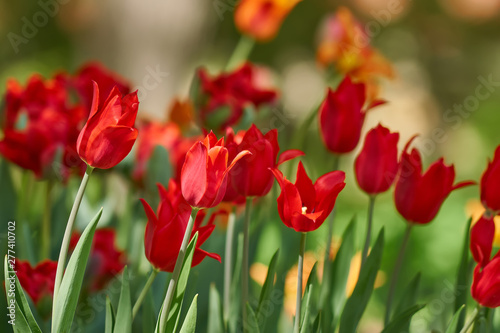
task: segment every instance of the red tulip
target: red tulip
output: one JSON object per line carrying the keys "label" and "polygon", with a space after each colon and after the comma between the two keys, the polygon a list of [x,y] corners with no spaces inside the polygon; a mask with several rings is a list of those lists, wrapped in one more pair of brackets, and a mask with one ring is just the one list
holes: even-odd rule
{"label": "red tulip", "polygon": [[8,80],[5,98],[5,106],[4,119],[0,120],[2,124],[3,137],[0,143],[0,154],[10,161],[25,169],[32,170],[37,178],[54,175],[54,173],[65,181],[73,169],[83,173],[85,166],[76,153],[76,143],[79,132],[88,113],[79,105],[72,106],[68,103],[69,95],[63,83],[58,78],[45,80],[38,75],[32,75],[24,89],[16,80]]}
{"label": "red tulip", "polygon": [[[210,128],[215,128],[223,130],[227,127],[239,122],[243,114],[245,108],[250,107],[258,108],[263,105],[273,103],[277,97],[277,92],[273,89],[268,88],[266,83],[263,83],[260,74],[263,70],[249,63],[246,63],[234,71],[227,73],[223,73],[215,77],[211,78],[203,68],[198,71],[198,75],[201,81],[201,89],[204,95],[204,102],[200,111],[200,115],[203,127]],[[223,114],[227,111],[227,115]]]}
{"label": "red tulip", "polygon": [[490,161],[486,170],[482,176],[481,181],[481,200],[483,204],[487,209],[492,211],[493,215],[497,215],[500,211],[500,145],[496,149],[493,161]]}
{"label": "red tulip", "polygon": [[308,176],[301,162],[299,163],[295,185],[286,179],[278,169],[271,169],[281,188],[281,193],[277,200],[278,206],[278,210],[280,217],[286,226],[293,229],[298,232],[306,232],[313,231],[319,228],[333,209],[338,195],[345,186],[345,174],[341,171],[336,171],[330,172],[318,178],[314,184]]}
{"label": "red tulip", "polygon": [[482,306],[493,308],[500,307],[500,258],[499,253],[492,259],[494,260],[489,261],[483,269],[479,263],[475,268],[471,290],[472,297]]}
{"label": "red tulip", "polygon": [[77,145],[78,154],[88,165],[95,168],[106,169],[113,167],[120,162],[127,156],[136,140],[138,132],[134,125],[138,109],[138,105],[137,92],[129,94],[122,98],[118,88],[113,89],[101,108],[99,106],[99,88],[94,81],[94,90],[93,101],[89,118],[78,138]]}
{"label": "red tulip", "polygon": [[328,89],[327,95],[320,107],[319,112],[320,131],[323,140],[327,148],[334,153],[340,154],[352,151],[357,145],[360,139],[361,131],[364,121],[366,111],[384,102],[378,101],[374,101],[368,108],[363,109],[366,101],[365,90],[365,84],[361,83],[353,83],[347,75],[335,91]]}
{"label": "red tulip", "polygon": [[370,195],[375,195],[387,191],[394,181],[399,167],[398,158],[398,147],[399,133],[392,133],[386,128],[379,124],[377,127],[369,131],[367,135],[362,149],[355,161],[355,171],[357,181],[361,189]]}
{"label": "red tulip", "polygon": [[[191,208],[182,196],[178,184],[171,180],[167,190],[162,185],[158,185],[161,200],[157,210],[157,216],[146,201],[141,198],[148,220],[145,233],[145,253],[147,258],[153,266],[163,271],[172,272],[174,268],[182,241],[191,213]],[[192,263],[193,267],[197,265],[207,256],[215,259],[221,261],[220,256],[214,253],[209,253],[199,248],[208,239],[215,227],[214,223],[215,213],[204,227],[201,226],[205,216],[204,211],[198,211],[195,221],[191,239],[197,231],[199,234]]]}
{"label": "red tulip", "polygon": [[39,263],[34,267],[27,261],[16,260],[16,264],[15,268],[17,272],[17,276],[23,289],[32,299],[35,305],[37,305],[45,299],[51,300],[54,289],[55,278],[57,266],[57,262],[48,260],[45,260]]}
{"label": "red tulip", "polygon": [[[85,271],[86,277],[84,283],[89,292],[93,292],[103,290],[110,281],[122,271],[126,263],[125,252],[120,250],[116,246],[116,233],[114,229],[108,228],[96,229],[93,239],[90,256],[86,272]],[[80,237],[79,233],[74,233],[71,238],[69,247],[71,252],[75,248]]]}
{"label": "red tulip", "polygon": [[[270,190],[273,184],[273,176],[270,170],[275,168],[284,162],[305,154],[299,150],[288,150],[284,152],[278,157],[279,147],[276,129],[271,130],[264,135],[255,125],[252,125],[244,134],[238,133],[237,141],[228,142],[229,158],[231,159],[241,152],[247,150],[253,154],[241,160],[229,173],[230,179],[228,187],[245,197],[262,196],[266,195]],[[227,137],[231,138],[231,134]]]}
{"label": "red tulip", "polygon": [[484,267],[490,260],[494,237],[495,235],[495,224],[492,217],[488,218],[483,215],[473,226],[470,233],[470,249],[474,259],[481,267]]}
{"label": "red tulip", "polygon": [[234,166],[236,162],[249,153],[248,151],[241,151],[228,166],[228,151],[224,146],[224,139],[217,140],[216,136],[211,131],[203,141],[199,141],[193,145],[186,155],[185,161],[181,173],[181,187],[183,196],[192,207],[205,208],[213,207],[220,203],[225,195],[228,178],[228,173]]}
{"label": "red tulip", "polygon": [[407,144],[402,154],[399,173],[397,177],[395,190],[394,194],[396,207],[400,214],[410,223],[422,224],[426,224],[434,219],[444,201],[452,191],[475,183],[470,181],[463,182],[453,185],[455,178],[455,174],[454,165],[446,166],[442,158],[432,164],[426,172],[422,174],[422,163],[420,155],[417,149],[414,149],[408,154],[408,148],[413,139]]}

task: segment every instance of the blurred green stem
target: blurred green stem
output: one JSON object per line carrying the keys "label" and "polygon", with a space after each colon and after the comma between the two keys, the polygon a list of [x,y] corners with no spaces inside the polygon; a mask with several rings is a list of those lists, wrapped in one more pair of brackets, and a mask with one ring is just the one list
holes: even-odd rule
{"label": "blurred green stem", "polygon": [[163,302],[159,328],[161,332],[165,332],[169,312],[171,307],[174,294],[179,278],[187,248],[194,225],[195,218],[199,209],[193,206],[189,221],[185,231],[179,252],[174,269],[168,287],[164,302]]}
{"label": "blurred green stem", "polygon": [[367,222],[367,230],[365,242],[362,254],[362,259],[361,268],[365,262],[367,257],[371,239],[372,227],[373,215],[375,203],[376,196],[374,195],[370,195],[369,198],[369,204]]}
{"label": "blurred green stem", "polygon": [[386,306],[386,311],[385,316],[384,325],[386,328],[389,322],[391,313],[391,309],[397,282],[400,270],[402,265],[405,252],[409,239],[412,228],[412,224],[407,222],[407,227],[404,235],[402,244],[397,258],[391,278],[389,286],[389,291]]}
{"label": "blurred green stem", "polygon": [[302,290],[303,268],[303,263],[305,250],[306,238],[306,233],[302,232],[300,240],[300,249],[298,263],[297,289],[296,300],[296,307],[294,324],[293,333],[299,333],[300,329],[301,306],[302,296]]}
{"label": "blurred green stem", "polygon": [[234,68],[242,62],[247,60],[255,44],[255,40],[247,36],[242,35],[239,40],[235,48],[226,65],[225,70],[230,70]]}
{"label": "blurred green stem", "polygon": [[55,307],[57,303],[57,299],[58,293],[61,283],[66,262],[67,254],[69,246],[72,231],[73,227],[78,211],[80,205],[91,174],[94,168],[88,165],[87,164],[87,168],[79,188],[69,216],[62,242],[58,261],[57,266],[54,289],[53,298],[53,313],[55,313]]}
{"label": "blurred green stem", "polygon": [[248,298],[248,286],[249,264],[249,229],[251,212],[252,202],[252,198],[248,197],[246,200],[245,212],[243,232],[244,236],[243,241],[243,249],[242,272],[242,279],[241,277],[242,285],[242,294],[241,298],[242,306],[243,328],[243,332],[246,332],[247,322],[247,316],[246,305]]}
{"label": "blurred green stem", "polygon": [[132,320],[135,318],[146,296],[146,295],[160,270],[154,267],[153,267],[152,271],[138,298],[133,307],[132,314]]}
{"label": "blurred green stem", "polygon": [[460,332],[461,333],[466,333],[473,324],[478,317],[479,315],[480,306],[479,306],[475,308],[474,309],[469,318]]}
{"label": "blurred green stem", "polygon": [[231,279],[232,271],[233,249],[234,229],[236,217],[236,205],[234,205],[228,217],[228,221],[226,233],[225,253],[224,272],[224,321],[227,323],[229,319],[231,301],[230,297]]}
{"label": "blurred green stem", "polygon": [[31,198],[34,182],[34,178],[28,170],[23,170],[21,186],[18,192],[17,203],[17,208],[16,206],[20,235],[21,252],[17,255],[20,257],[26,257],[33,265],[36,261],[32,244],[33,244],[30,233],[29,222],[28,218],[29,208],[28,202],[31,202]]}
{"label": "blurred green stem", "polygon": [[44,212],[42,222],[42,228],[41,237],[42,235],[41,244],[41,259],[46,259],[50,257],[51,237],[50,231],[51,229],[52,207],[52,194],[53,182],[49,179],[46,185],[46,194]]}

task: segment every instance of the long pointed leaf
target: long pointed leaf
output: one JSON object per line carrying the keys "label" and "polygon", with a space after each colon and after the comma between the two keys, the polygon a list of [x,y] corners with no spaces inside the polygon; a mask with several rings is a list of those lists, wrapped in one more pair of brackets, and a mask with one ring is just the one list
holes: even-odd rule
{"label": "long pointed leaf", "polygon": [[115,316],[109,296],[106,296],[106,308],[105,327],[105,333],[112,333],[115,323]]}
{"label": "long pointed leaf", "polygon": [[[467,297],[468,293],[468,289],[470,281],[469,260],[469,239],[470,231],[472,220],[472,218],[468,220],[463,241],[462,252],[460,260],[459,267],[457,273],[457,277],[455,289],[455,295],[457,295],[455,299],[454,310],[456,312],[464,305],[466,309]],[[466,310],[463,310],[460,314],[457,323],[456,333],[459,333],[465,322],[465,318]]]}
{"label": "long pointed leaf", "polygon": [[243,332],[246,333],[260,333],[260,331],[256,316],[254,311],[250,304],[247,302],[246,306],[247,308],[247,314],[248,314],[246,323],[244,323],[244,328]]}
{"label": "long pointed leaf", "polygon": [[308,284],[304,297],[305,302],[303,305],[303,311],[300,311],[303,313],[301,321],[300,333],[307,333],[311,332],[311,327],[312,321],[310,317],[311,313],[311,296],[313,292],[314,289],[312,284]]}
{"label": "long pointed leaf", "polygon": [[408,327],[412,317],[416,313],[426,306],[424,305],[415,305],[403,312],[398,315],[394,316],[395,317],[384,329],[381,333],[393,333],[408,332]]}
{"label": "long pointed leaf", "polygon": [[209,293],[209,303],[208,320],[208,324],[207,333],[222,333],[225,331],[223,322],[222,313],[222,308],[220,296],[215,285],[211,283]]}
{"label": "long pointed leaf", "polygon": [[129,280],[127,266],[125,266],[122,275],[122,284],[121,291],[116,317],[116,321],[113,332],[116,333],[127,333],[131,332],[132,328],[132,313]]}
{"label": "long pointed leaf", "polygon": [[194,297],[192,302],[187,313],[184,321],[182,326],[180,330],[180,333],[194,333],[196,329],[197,315],[197,301],[198,295],[197,293]]}
{"label": "long pointed leaf", "polygon": [[260,294],[259,301],[256,312],[256,317],[260,325],[260,329],[263,330],[266,322],[267,316],[263,315],[262,311],[266,301],[268,301],[271,293],[274,287],[274,282],[276,270],[279,254],[279,248],[273,256],[268,267],[267,275]]}
{"label": "long pointed leaf", "polygon": [[54,301],[56,303],[53,315],[54,326],[54,332],[68,333],[71,327],[77,305],[87,263],[91,248],[92,242],[96,227],[102,213],[102,207],[99,212],[87,226],[81,236],[72,254],[62,280],[58,295]]}
{"label": "long pointed leaf", "polygon": [[461,329],[461,327],[458,327],[459,319],[461,315],[465,308],[465,305],[462,305],[455,313],[446,330],[445,333],[453,333],[457,331],[457,327],[459,329]]}

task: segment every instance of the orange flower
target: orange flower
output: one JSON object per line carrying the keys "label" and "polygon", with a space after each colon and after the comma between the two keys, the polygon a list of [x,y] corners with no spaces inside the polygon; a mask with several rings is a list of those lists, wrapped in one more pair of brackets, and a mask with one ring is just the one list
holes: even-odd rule
{"label": "orange flower", "polygon": [[238,29],[243,33],[259,41],[264,42],[268,41],[274,38],[279,30],[284,19],[300,0],[241,0],[235,11],[235,23]]}
{"label": "orange flower", "polygon": [[178,98],[175,98],[172,102],[169,108],[170,112],[169,115],[169,121],[178,125],[182,129],[186,129],[191,126],[194,119],[194,109],[190,99],[182,100]]}
{"label": "orange flower", "polygon": [[341,74],[348,75],[358,81],[362,81],[367,83],[369,87],[368,91],[370,96],[376,96],[378,90],[375,79],[379,77],[393,78],[395,75],[392,66],[388,60],[370,45],[370,39],[364,31],[362,26],[347,8],[341,6],[334,15],[327,17],[323,28],[321,32],[321,41],[317,50],[317,60],[320,65],[327,67],[333,64]]}

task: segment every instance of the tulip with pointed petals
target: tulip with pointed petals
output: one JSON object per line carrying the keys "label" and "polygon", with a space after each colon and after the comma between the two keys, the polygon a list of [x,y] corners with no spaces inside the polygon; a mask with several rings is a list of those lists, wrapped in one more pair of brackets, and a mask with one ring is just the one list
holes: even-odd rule
{"label": "tulip with pointed petals", "polygon": [[500,252],[482,268],[480,264],[477,265],[474,271],[473,280],[471,291],[472,297],[482,306],[490,308],[495,308],[500,306]]}
{"label": "tulip with pointed petals", "polygon": [[138,132],[134,125],[138,109],[138,104],[137,91],[127,95],[122,98],[120,91],[115,87],[100,108],[99,105],[99,89],[97,83],[94,82],[94,92],[92,105],[89,119],[80,133],[77,143],[77,151],[81,158],[90,166],[94,168],[104,169],[108,169],[116,165],[120,162],[127,156],[135,142]]}
{"label": "tulip with pointed petals", "polygon": [[483,215],[472,227],[470,233],[470,250],[475,261],[483,268],[490,260],[494,237],[495,237],[495,224],[492,217],[488,218]]}
{"label": "tulip with pointed petals", "polygon": [[486,170],[483,174],[481,180],[481,200],[486,209],[493,211],[493,215],[497,215],[500,211],[500,145],[496,149],[494,157],[492,161],[490,161]]}
{"label": "tulip with pointed petals", "polygon": [[279,214],[284,224],[298,232],[306,232],[313,231],[319,228],[333,209],[338,195],[345,186],[345,173],[341,171],[336,171],[330,172],[318,178],[314,184],[308,176],[301,162],[299,162],[296,180],[294,184],[287,180],[278,169],[271,169],[281,188],[281,193],[277,200]]}
{"label": "tulip with pointed petals", "polygon": [[415,148],[408,152],[409,146],[414,138],[412,138],[407,144],[402,154],[400,165],[400,169],[397,177],[394,195],[396,207],[398,211],[408,222],[418,224],[426,224],[432,221],[435,217],[444,201],[452,191],[467,186],[472,185],[475,183],[471,181],[460,182],[454,185],[455,175],[454,165],[446,166],[442,158],[432,164],[425,173],[422,173],[422,163],[419,151]]}
{"label": "tulip with pointed petals", "polygon": [[375,101],[365,108],[366,96],[364,83],[353,83],[350,77],[346,76],[335,91],[329,88],[325,99],[321,105],[319,111],[319,121],[321,136],[328,150],[334,153],[340,154],[347,153],[355,149],[359,141],[366,112],[370,109],[385,102],[379,101]]}
{"label": "tulip with pointed petals", "polygon": [[364,144],[362,149],[355,161],[355,173],[358,184],[363,191],[370,195],[375,195],[387,191],[393,183],[397,173],[399,165],[398,160],[398,147],[399,133],[392,133],[386,128],[379,124],[376,128],[370,130],[366,136]]}
{"label": "tulip with pointed petals", "polygon": [[228,173],[241,158],[251,153],[246,150],[239,152],[229,164],[228,161],[228,151],[224,144],[224,139],[217,140],[216,136],[211,131],[203,141],[199,141],[194,144],[187,153],[181,173],[181,186],[182,194],[185,199],[192,207],[203,208],[209,208],[218,205],[222,200],[226,191],[228,180]]}
{"label": "tulip with pointed petals", "polygon": [[[144,207],[148,220],[145,233],[145,253],[147,258],[154,267],[163,271],[173,272],[192,209],[182,196],[179,186],[175,181],[171,180],[167,189],[158,184],[160,196],[160,201],[156,215],[148,203],[143,198],[141,201]],[[204,211],[199,211],[196,217],[193,230],[190,236],[191,239],[197,231],[199,233],[192,264],[193,267],[199,264],[204,258],[208,256],[221,262],[220,256],[214,253],[209,253],[199,248],[212,233],[215,227],[214,223],[215,215],[214,213],[205,226],[201,226],[205,216]]]}

